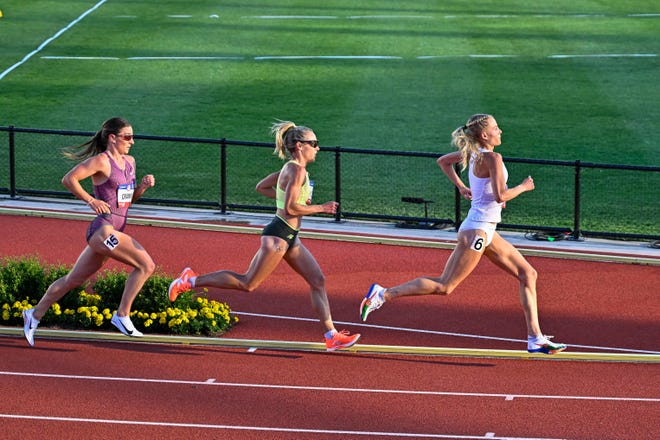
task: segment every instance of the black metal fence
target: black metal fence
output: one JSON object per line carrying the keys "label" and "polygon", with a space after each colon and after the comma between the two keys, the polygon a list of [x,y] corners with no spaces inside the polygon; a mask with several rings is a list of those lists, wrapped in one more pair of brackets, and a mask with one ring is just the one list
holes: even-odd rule
{"label": "black metal fence", "polygon": [[[536,190],[516,199],[505,210],[500,228],[558,234],[575,239],[585,236],[624,239],[660,240],[658,192],[660,185],[660,167],[599,164],[577,161],[557,161],[504,157],[510,176],[509,183],[516,184],[529,174],[535,178]],[[308,167],[315,183],[314,196],[316,201],[337,200],[341,207],[332,220],[338,222],[344,219],[367,219],[379,221],[396,221],[399,226],[429,228],[459,225],[469,206],[439,170],[436,160],[442,153],[371,150],[337,147],[322,147],[316,162]],[[136,144],[130,152],[136,157],[139,175],[148,173],[156,175],[157,185],[140,202],[164,205],[204,207],[229,215],[231,210],[273,212],[273,203],[253,190],[255,184],[270,170],[279,169],[281,162],[263,149],[273,150],[273,143],[250,142],[218,139],[136,135]],[[72,197],[58,182],[72,165],[60,155],[62,146],[79,144],[94,134],[89,132],[9,127],[0,127],[7,135],[6,142],[0,141],[0,193],[11,197],[34,196]]]}

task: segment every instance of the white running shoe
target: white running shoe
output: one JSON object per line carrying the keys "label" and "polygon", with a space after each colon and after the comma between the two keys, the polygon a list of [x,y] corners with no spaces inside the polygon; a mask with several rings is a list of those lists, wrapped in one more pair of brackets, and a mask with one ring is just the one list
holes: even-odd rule
{"label": "white running shoe", "polygon": [[24,325],[24,334],[25,338],[30,346],[34,346],[34,334],[39,322],[33,318],[34,309],[32,308],[23,311]]}
{"label": "white running shoe", "polygon": [[133,337],[142,337],[144,333],[142,333],[135,328],[129,316],[119,317],[115,311],[112,317],[111,322],[117,329],[125,335]]}
{"label": "white running shoe", "polygon": [[539,340],[534,341],[532,340],[528,340],[528,349],[527,349],[529,353],[534,353],[555,354],[563,351],[567,348],[567,344],[557,343],[551,342],[550,340],[554,336],[544,336]]}
{"label": "white running shoe", "polygon": [[383,295],[386,289],[378,284],[372,284],[367,294],[363,300],[360,307],[360,312],[362,321],[366,321],[367,317],[372,311],[376,310],[382,306],[385,301]]}

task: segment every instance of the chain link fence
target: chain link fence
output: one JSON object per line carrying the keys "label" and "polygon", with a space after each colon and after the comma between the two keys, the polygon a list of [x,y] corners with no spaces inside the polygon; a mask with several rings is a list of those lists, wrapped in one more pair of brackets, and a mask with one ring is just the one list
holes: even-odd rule
{"label": "chain link fence", "polygon": [[[660,167],[600,164],[505,157],[510,185],[516,185],[529,175],[534,177],[536,189],[507,203],[500,228],[527,231],[542,231],[576,239],[586,236],[622,239],[660,240],[658,190],[660,183]],[[314,200],[317,204],[333,199],[340,203],[340,210],[332,220],[361,219],[394,222],[403,227],[457,227],[469,208],[469,202],[460,198],[452,185],[440,170],[436,162],[441,153],[386,151],[322,146],[315,163],[307,165],[311,179],[315,181]],[[272,154],[274,144],[231,140],[137,135],[130,154],[136,158],[138,179],[145,174],[154,174],[157,184],[141,199],[142,203],[210,208],[227,214],[230,210],[274,212],[274,203],[254,191],[256,183],[267,174],[280,168],[283,162]],[[90,138],[94,133],[6,127],[0,129],[0,192],[13,197],[34,195],[72,198],[59,181],[74,164],[61,154],[63,147],[80,144]],[[84,182],[88,191],[92,193],[91,182]]]}

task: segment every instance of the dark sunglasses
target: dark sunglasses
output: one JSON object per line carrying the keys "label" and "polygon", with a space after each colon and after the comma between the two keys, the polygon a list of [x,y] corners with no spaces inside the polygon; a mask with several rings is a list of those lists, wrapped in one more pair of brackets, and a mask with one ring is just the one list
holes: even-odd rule
{"label": "dark sunglasses", "polygon": [[128,141],[133,140],[134,136],[133,134],[116,134],[115,136],[124,140],[124,141]]}
{"label": "dark sunglasses", "polygon": [[318,140],[300,140],[299,138],[298,142],[305,143],[309,144],[312,148],[315,148],[319,146]]}

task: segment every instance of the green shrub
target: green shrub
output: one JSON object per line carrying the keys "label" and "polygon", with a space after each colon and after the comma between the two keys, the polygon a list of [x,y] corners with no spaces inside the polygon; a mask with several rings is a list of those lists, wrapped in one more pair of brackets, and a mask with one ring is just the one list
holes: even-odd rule
{"label": "green shrub", "polygon": [[[183,292],[173,304],[166,295],[171,278],[158,271],[146,281],[133,304],[131,318],[136,327],[146,333],[164,333],[186,335],[217,335],[228,331],[239,319],[232,315],[228,305],[191,292]],[[41,326],[77,329],[111,329],[110,319],[118,308],[128,275],[123,271],[107,270],[98,274],[92,286],[93,294],[86,291],[88,283],[69,292],[49,309],[41,320]],[[6,258],[0,263],[0,325],[19,326],[23,325],[22,312],[36,305],[52,282],[68,273],[71,269],[64,266],[42,265],[36,257]]]}

